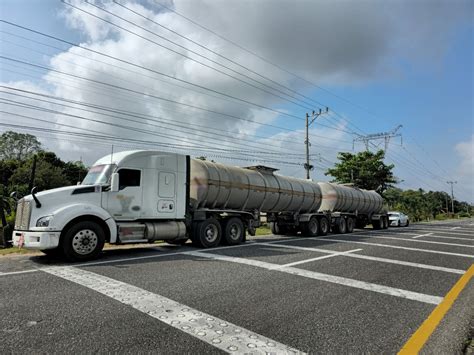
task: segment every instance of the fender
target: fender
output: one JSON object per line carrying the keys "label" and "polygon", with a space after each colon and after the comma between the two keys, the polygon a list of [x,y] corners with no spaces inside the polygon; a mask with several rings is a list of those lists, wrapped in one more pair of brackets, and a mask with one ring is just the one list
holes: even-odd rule
{"label": "fender", "polygon": [[100,207],[95,205],[83,203],[78,203],[76,204],[68,205],[53,211],[53,228],[62,231],[67,224],[72,220],[78,217],[86,215],[92,215],[101,219],[106,223],[110,231],[110,243],[115,243],[117,238],[117,227],[114,219],[110,215],[107,211]]}

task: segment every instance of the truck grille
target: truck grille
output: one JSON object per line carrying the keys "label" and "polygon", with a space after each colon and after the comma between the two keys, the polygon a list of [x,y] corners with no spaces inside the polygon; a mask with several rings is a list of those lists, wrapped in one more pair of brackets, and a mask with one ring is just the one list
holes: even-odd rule
{"label": "truck grille", "polygon": [[18,201],[18,202],[16,214],[15,225],[15,230],[28,230],[29,226],[30,219],[31,213],[31,201],[25,201],[25,199],[22,199]]}

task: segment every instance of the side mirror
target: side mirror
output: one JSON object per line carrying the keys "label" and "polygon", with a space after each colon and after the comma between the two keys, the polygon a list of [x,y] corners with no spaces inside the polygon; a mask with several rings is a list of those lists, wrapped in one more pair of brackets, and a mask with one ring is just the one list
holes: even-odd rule
{"label": "side mirror", "polygon": [[117,173],[113,173],[111,176],[111,184],[110,191],[113,192],[118,192],[119,190],[119,174]]}

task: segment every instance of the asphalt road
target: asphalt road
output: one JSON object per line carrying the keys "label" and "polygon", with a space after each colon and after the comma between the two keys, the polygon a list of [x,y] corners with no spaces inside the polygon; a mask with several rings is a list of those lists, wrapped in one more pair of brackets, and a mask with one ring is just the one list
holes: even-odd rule
{"label": "asphalt road", "polygon": [[[337,235],[315,238],[266,236],[253,238],[242,246],[217,248],[210,250],[197,249],[190,246],[166,246],[107,251],[97,261],[81,264],[68,264],[43,256],[0,257],[0,353],[89,353],[93,352],[148,353],[287,353],[298,352],[321,353],[397,353],[474,262],[474,219],[456,222],[422,224],[382,231],[356,230],[354,234]],[[461,351],[469,331],[469,324],[474,318],[474,287],[472,279],[426,344],[424,352],[452,353]]]}

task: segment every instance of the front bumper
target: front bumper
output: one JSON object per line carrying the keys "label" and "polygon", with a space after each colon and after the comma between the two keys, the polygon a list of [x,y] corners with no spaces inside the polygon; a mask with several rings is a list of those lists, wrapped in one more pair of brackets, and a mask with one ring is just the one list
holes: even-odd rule
{"label": "front bumper", "polygon": [[399,220],[390,220],[389,223],[390,221],[390,226],[398,226],[399,222]]}
{"label": "front bumper", "polygon": [[58,247],[61,232],[47,231],[37,231],[39,232],[31,231],[16,231],[16,229],[13,233],[13,245],[19,247],[23,247],[27,249],[52,249]]}

